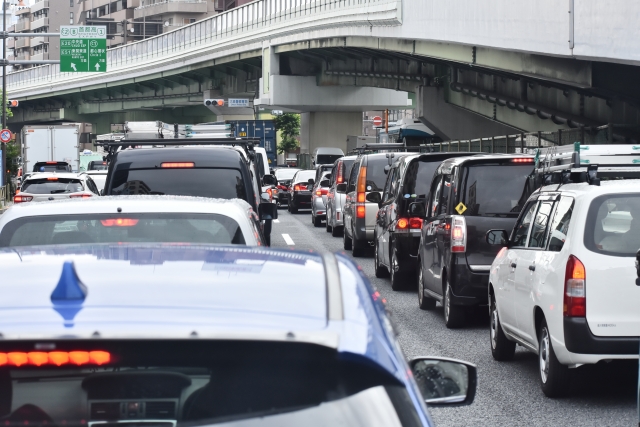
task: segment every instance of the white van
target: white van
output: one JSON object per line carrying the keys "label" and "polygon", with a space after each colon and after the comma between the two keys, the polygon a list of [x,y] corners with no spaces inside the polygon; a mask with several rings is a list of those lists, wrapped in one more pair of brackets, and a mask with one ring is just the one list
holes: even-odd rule
{"label": "white van", "polygon": [[344,156],[344,152],[339,148],[325,147],[320,147],[315,149],[313,154],[312,161],[314,166],[327,164],[332,165],[338,159]]}

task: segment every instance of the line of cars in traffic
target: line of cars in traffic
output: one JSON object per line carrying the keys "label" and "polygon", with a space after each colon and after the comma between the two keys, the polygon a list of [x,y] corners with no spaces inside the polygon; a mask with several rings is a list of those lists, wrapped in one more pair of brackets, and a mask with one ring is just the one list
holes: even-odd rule
{"label": "line of cars in traffic", "polygon": [[107,142],[109,165],[101,197],[70,197],[78,188],[59,187],[78,185],[66,172],[43,172],[34,179],[47,179],[42,191],[46,197],[17,203],[0,216],[0,267],[3,273],[0,319],[0,420],[6,426],[85,426],[132,425],[154,427],[185,425],[307,425],[432,426],[426,406],[455,406],[473,403],[477,382],[475,365],[445,358],[420,357],[407,362],[399,346],[382,298],[348,256],[267,249],[270,222],[277,217],[276,205],[262,189],[276,185],[273,175],[261,173],[251,139],[213,140],[134,142]]}
{"label": "line of cars in traffic", "polygon": [[392,290],[417,289],[419,308],[430,311],[441,302],[446,328],[462,327],[468,314],[478,307],[488,307],[490,316],[490,349],[495,360],[511,360],[517,344],[538,354],[541,389],[549,397],[561,396],[569,392],[570,368],[619,359],[638,359],[640,326],[640,270],[635,271],[640,255],[640,173],[632,146],[584,146],[538,150],[538,154],[434,153],[411,153],[393,144],[370,144],[354,155],[344,156],[330,165],[331,174],[322,181],[327,189],[323,199],[326,212],[326,231],[343,238],[343,247],[357,257],[373,252],[375,276],[390,276]]}

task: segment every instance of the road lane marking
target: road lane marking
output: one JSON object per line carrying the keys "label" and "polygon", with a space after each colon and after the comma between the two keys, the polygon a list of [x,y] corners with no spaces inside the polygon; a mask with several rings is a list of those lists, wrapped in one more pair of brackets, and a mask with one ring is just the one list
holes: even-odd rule
{"label": "road lane marking", "polygon": [[294,241],[293,241],[289,235],[290,234],[282,234],[282,236],[285,241],[288,245],[295,245]]}
{"label": "road lane marking", "polygon": [[277,219],[274,219],[273,222],[275,223],[279,223],[281,222]]}

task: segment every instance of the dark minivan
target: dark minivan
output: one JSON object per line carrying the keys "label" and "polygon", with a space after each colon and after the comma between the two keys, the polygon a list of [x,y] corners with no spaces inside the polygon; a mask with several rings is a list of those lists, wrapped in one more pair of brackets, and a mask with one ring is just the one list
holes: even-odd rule
{"label": "dark minivan", "polygon": [[[491,229],[512,229],[529,194],[527,187],[528,178],[534,167],[534,156],[489,154],[449,159],[442,162],[432,180],[429,199],[424,216],[419,253],[418,284],[419,305],[421,309],[432,309],[439,300],[444,307],[444,320],[448,328],[461,326],[464,322],[466,310],[471,307],[487,304],[487,292],[490,267],[500,248],[486,243],[484,234]],[[416,205],[409,208],[418,213],[423,207]]]}
{"label": "dark minivan", "polygon": [[406,287],[410,284],[415,285],[415,278],[417,270],[418,249],[420,241],[423,218],[410,216],[409,205],[414,202],[426,204],[433,176],[438,166],[445,160],[450,158],[473,155],[478,153],[450,152],[448,153],[439,153],[417,154],[401,157],[392,164],[387,174],[387,180],[382,194],[376,221],[374,236],[374,266],[376,277],[383,277],[390,275],[393,290],[398,290]]}
{"label": "dark minivan", "polygon": [[177,195],[227,199],[239,198],[248,202],[264,223],[265,240],[270,244],[271,220],[277,218],[277,210],[274,204],[267,202],[261,202],[260,188],[254,163],[248,161],[238,149],[227,147],[181,147],[171,148],[144,148],[126,149],[116,152],[109,165],[104,191],[104,195]]}

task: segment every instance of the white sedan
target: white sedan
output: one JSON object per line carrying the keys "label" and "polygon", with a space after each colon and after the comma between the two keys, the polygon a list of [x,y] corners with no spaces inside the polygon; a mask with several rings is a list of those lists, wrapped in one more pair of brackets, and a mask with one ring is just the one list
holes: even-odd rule
{"label": "white sedan", "polygon": [[184,243],[235,244],[251,246],[263,246],[264,241],[258,217],[247,202],[238,199],[228,200],[174,196],[141,197],[137,196],[118,196],[114,197],[99,197],[82,200],[64,200],[47,203],[23,203],[12,206],[0,218],[0,247],[35,246],[64,244],[129,242],[136,243]]}

